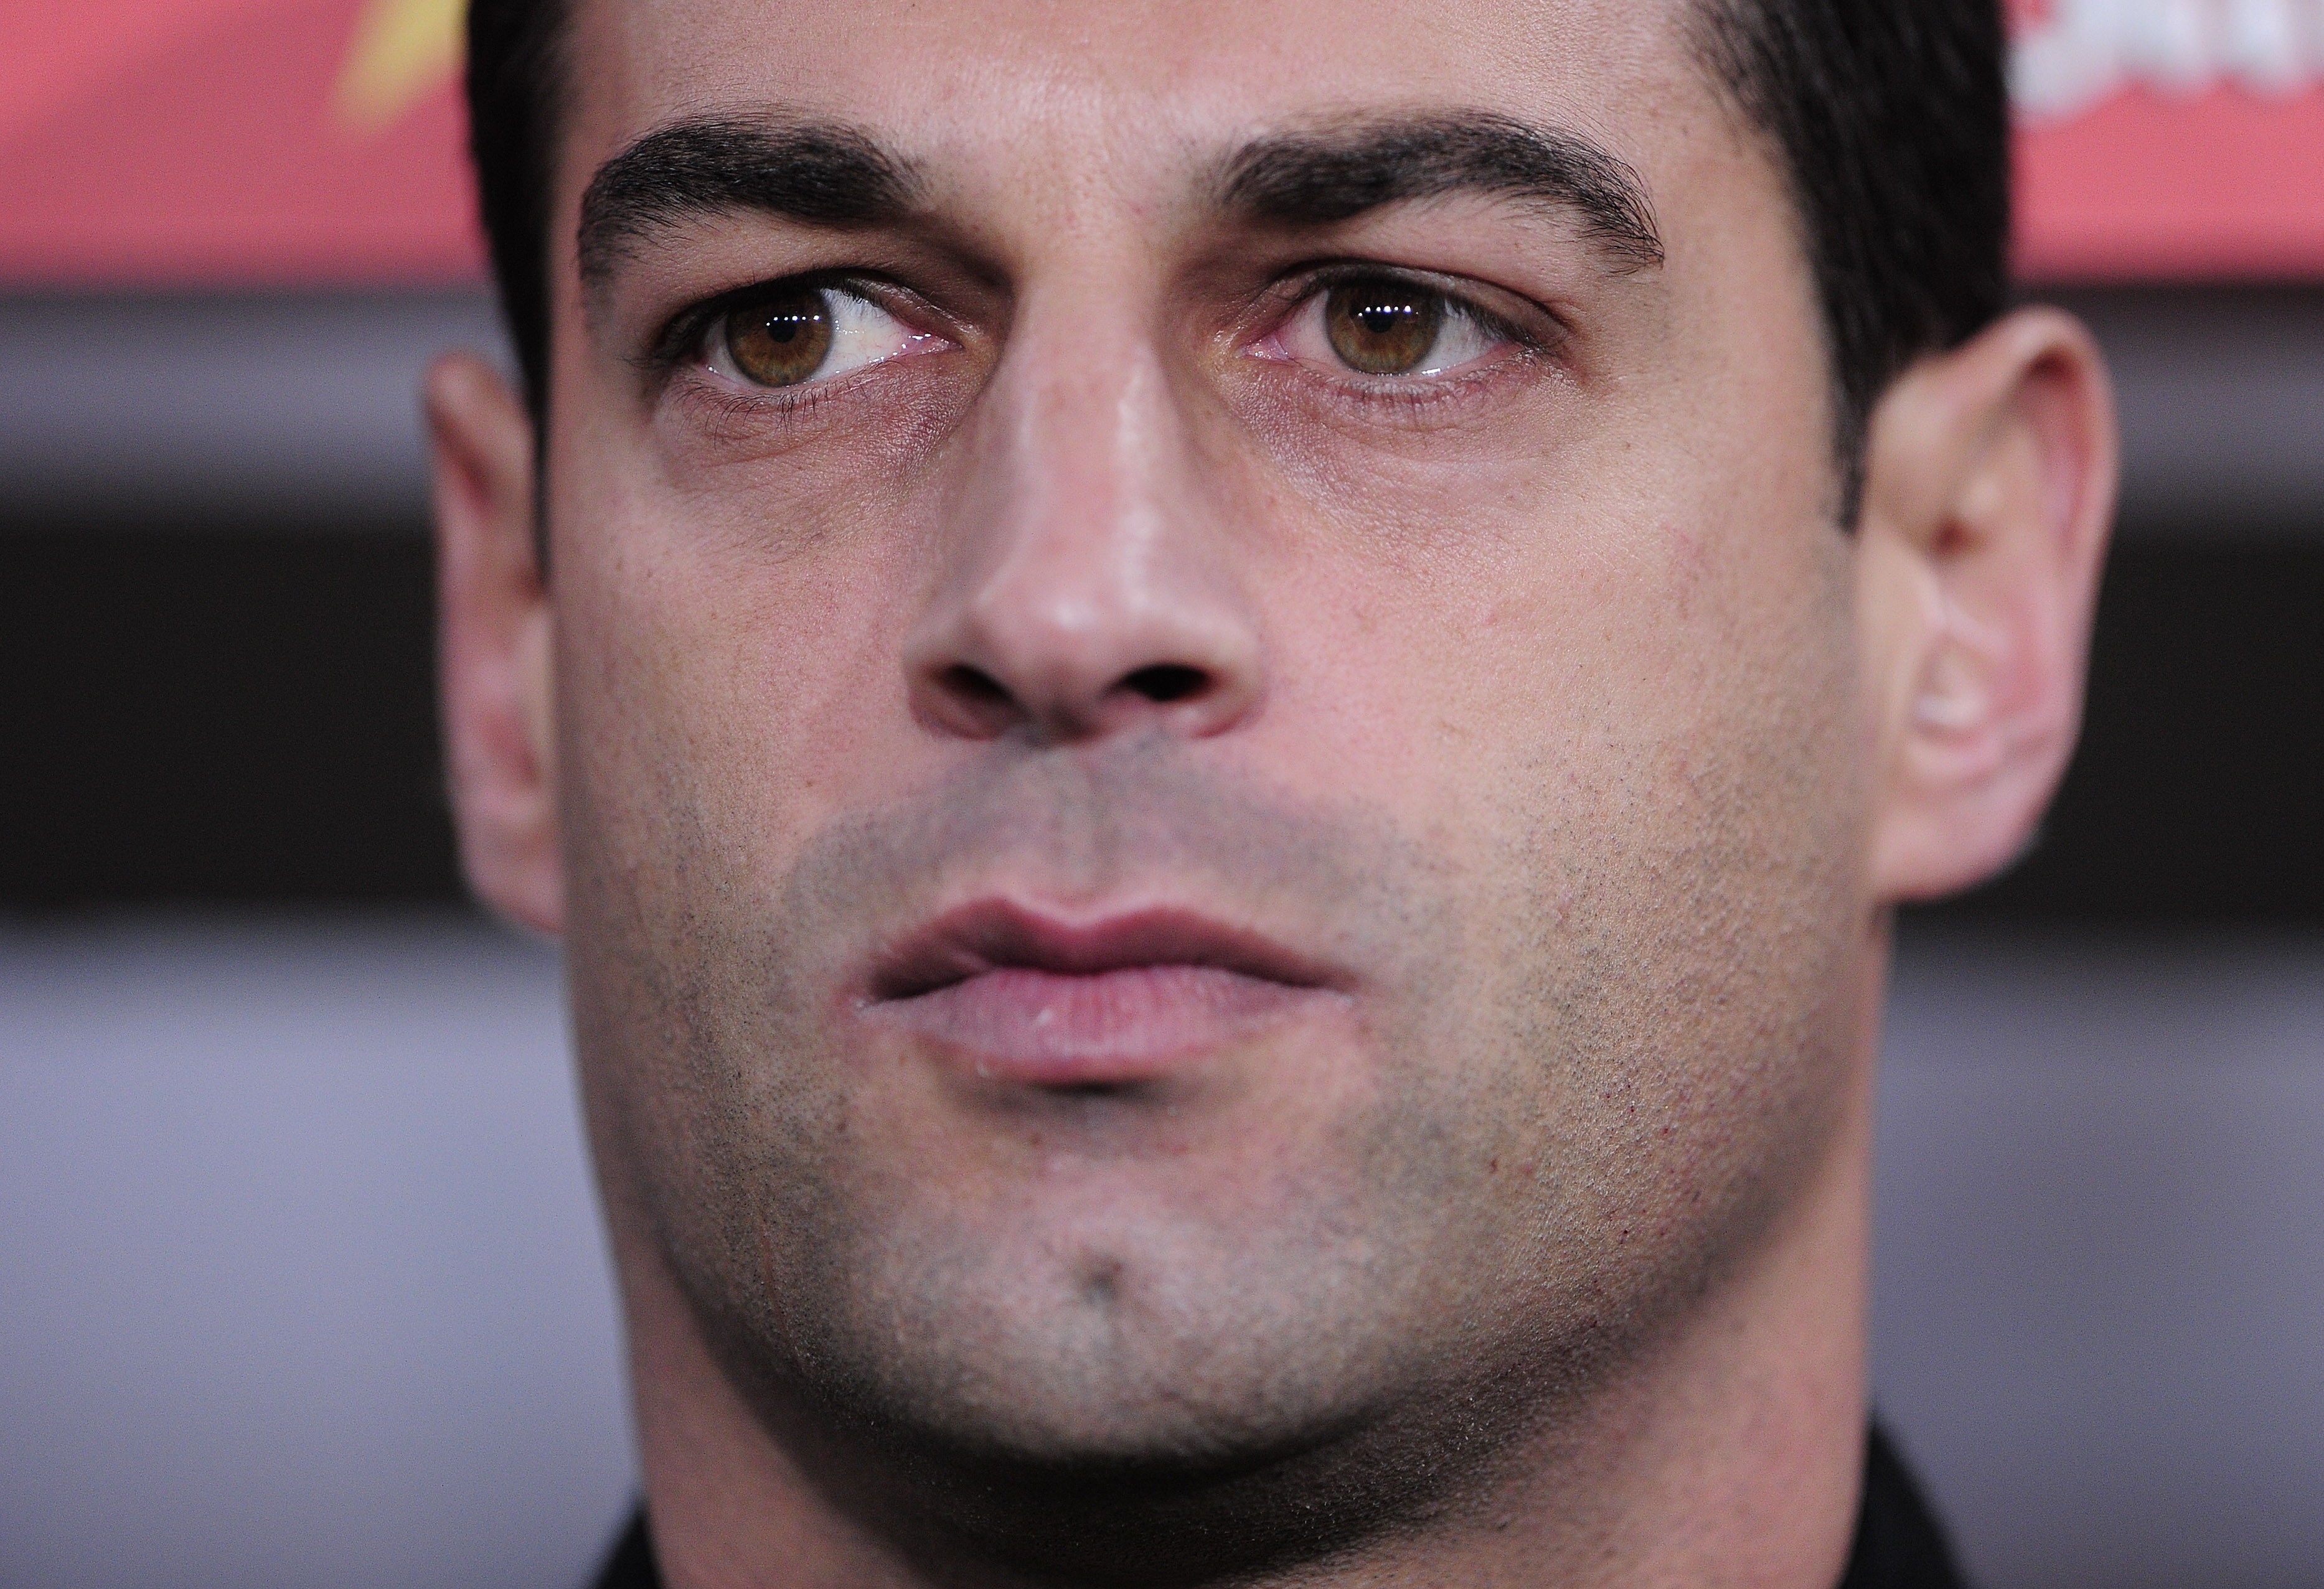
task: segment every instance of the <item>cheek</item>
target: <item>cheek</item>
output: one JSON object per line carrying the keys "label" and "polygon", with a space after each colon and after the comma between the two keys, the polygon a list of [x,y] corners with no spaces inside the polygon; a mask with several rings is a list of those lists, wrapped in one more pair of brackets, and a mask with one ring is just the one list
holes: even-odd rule
{"label": "cheek", "polygon": [[897,638],[909,623],[905,583],[914,554],[907,503],[818,501],[811,491],[726,489],[717,482],[660,501],[625,500],[609,482],[604,514],[561,544],[556,583],[564,727],[595,842],[612,844],[632,865],[680,842],[716,847],[725,877],[770,886],[797,841],[831,812],[871,805],[891,794],[901,770],[895,725],[908,716]]}
{"label": "cheek", "polygon": [[1302,601],[1279,621],[1290,664],[1277,685],[1311,736],[1297,762],[1316,783],[1356,789],[1397,810],[1461,898],[1458,1007],[1438,1011],[1504,1061],[1508,1117],[1563,1145],[1550,1156],[1616,1168],[1589,1180],[1625,1217],[1724,1183],[1704,1208],[1734,1210],[1738,1183],[1782,1163],[1824,1107],[1836,1071],[1820,1061],[1846,977],[1863,804],[1853,703],[1849,545],[1818,517],[1812,475],[1716,497],[1663,492],[1664,513],[1625,514],[1624,492],[1472,493],[1456,519],[1369,527],[1371,552],[1301,578]]}
{"label": "cheek", "polygon": [[1756,583],[1784,577],[1768,566],[1726,556],[1716,528],[1625,513],[1631,492],[1580,488],[1540,465],[1480,468],[1364,494],[1360,511],[1343,511],[1311,533],[1312,554],[1273,578],[1269,733],[1299,744],[1269,749],[1270,758],[1325,787],[1363,787],[1434,843],[1471,861],[1543,825],[1591,820],[1578,804],[1606,805],[1606,785],[1637,784],[1657,758],[1678,759],[1652,776],[1685,776],[1686,748],[1730,734],[1766,658],[1745,655],[1739,644],[1781,656],[1797,648],[1754,629],[1773,621],[1800,630],[1803,613],[1759,612]]}

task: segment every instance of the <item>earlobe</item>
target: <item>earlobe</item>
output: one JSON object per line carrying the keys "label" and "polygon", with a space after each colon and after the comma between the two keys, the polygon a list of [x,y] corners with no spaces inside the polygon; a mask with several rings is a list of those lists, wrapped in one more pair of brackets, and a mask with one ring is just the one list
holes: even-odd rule
{"label": "earlobe", "polygon": [[425,400],[430,436],[438,560],[439,678],[448,782],[463,863],[470,886],[485,904],[521,923],[551,934],[562,930],[562,895],[557,817],[551,612],[536,552],[533,427],[499,372],[474,355],[452,354],[438,361],[427,376]]}
{"label": "earlobe", "polygon": [[2053,309],[2015,312],[1957,350],[1923,360],[1895,382],[1871,421],[1858,592],[1873,734],[1878,748],[1871,873],[1885,903],[1931,897],[1976,884],[2006,865],[2030,837],[2068,762],[2078,728],[2089,624],[2112,509],[2116,463],[2112,403],[2100,355],[2080,323]]}

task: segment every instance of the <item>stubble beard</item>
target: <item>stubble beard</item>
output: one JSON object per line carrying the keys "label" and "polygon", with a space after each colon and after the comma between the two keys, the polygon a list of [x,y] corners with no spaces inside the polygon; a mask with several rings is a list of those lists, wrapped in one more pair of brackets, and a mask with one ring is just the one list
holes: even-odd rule
{"label": "stubble beard", "polygon": [[[1022,758],[818,832],[763,896],[737,890],[748,821],[703,788],[665,795],[656,848],[625,864],[576,868],[573,986],[593,1113],[706,1346],[768,1429],[839,1506],[929,1560],[980,1557],[1023,1577],[1161,1584],[1247,1577],[1485,1505],[1501,1470],[1569,1424],[1748,1253],[1824,1151],[1843,1055],[1831,1049],[1829,913],[1837,890],[1804,835],[1745,834],[1585,856],[1515,846],[1465,867],[1356,804],[1323,808],[1222,780],[1154,741]],[[1023,861],[1092,888],[1148,875],[1195,879],[1231,903],[1335,933],[1371,993],[1362,1106],[1322,1122],[1240,1208],[1103,1196],[1106,1167],[1139,1160],[1150,1099],[1089,1098],[1048,1116],[1088,1195],[1061,1207],[1026,1189],[931,1184],[892,1149],[826,997],[835,958],[960,872]],[[1774,942],[1755,950],[1727,940],[1774,923]]]}

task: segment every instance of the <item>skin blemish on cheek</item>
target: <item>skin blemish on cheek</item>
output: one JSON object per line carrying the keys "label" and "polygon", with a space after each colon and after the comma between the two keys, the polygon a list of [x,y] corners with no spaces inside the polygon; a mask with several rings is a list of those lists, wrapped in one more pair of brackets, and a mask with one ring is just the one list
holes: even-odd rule
{"label": "skin blemish on cheek", "polygon": [[1708,552],[1698,536],[1677,524],[1666,522],[1661,527],[1673,549],[1670,565],[1670,593],[1676,615],[1683,622],[1692,619],[1697,593],[1709,567]]}
{"label": "skin blemish on cheek", "polygon": [[1086,1262],[1079,1277],[1079,1292],[1084,1300],[1101,1309],[1111,1309],[1120,1301],[1123,1267],[1118,1259],[1103,1258]]}

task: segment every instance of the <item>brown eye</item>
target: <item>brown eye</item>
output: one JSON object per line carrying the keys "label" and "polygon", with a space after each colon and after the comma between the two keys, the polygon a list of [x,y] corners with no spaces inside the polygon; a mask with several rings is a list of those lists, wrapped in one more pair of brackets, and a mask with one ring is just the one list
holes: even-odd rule
{"label": "brown eye", "polygon": [[1329,289],[1324,308],[1325,325],[1333,351],[1351,368],[1368,374],[1397,375],[1414,372],[1434,348],[1446,315],[1442,295],[1386,277],[1342,283]]}
{"label": "brown eye", "polygon": [[809,380],[821,369],[834,344],[834,326],[828,293],[819,289],[803,289],[764,299],[728,313],[723,339],[736,372],[749,381],[767,387],[787,387]]}

